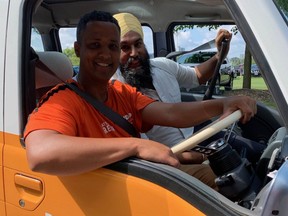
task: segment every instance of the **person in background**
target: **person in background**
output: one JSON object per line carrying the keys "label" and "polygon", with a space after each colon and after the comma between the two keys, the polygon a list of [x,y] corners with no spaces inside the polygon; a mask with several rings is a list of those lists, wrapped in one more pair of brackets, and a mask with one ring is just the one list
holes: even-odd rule
{"label": "person in background", "polygon": [[[121,38],[120,45],[121,49],[120,62],[120,66],[112,79],[117,79],[134,87],[144,94],[158,101],[169,103],[174,103],[181,102],[181,95],[180,88],[193,88],[205,83],[212,77],[218,60],[221,48],[221,44],[224,39],[228,42],[228,48],[224,54],[225,57],[229,50],[230,42],[233,35],[223,28],[219,30],[215,39],[215,43],[218,52],[211,58],[205,62],[196,66],[195,68],[181,65],[174,61],[164,57],[150,58],[147,50],[143,41],[144,35],[140,21],[131,13],[119,13],[114,15],[118,22],[121,30]],[[190,137],[194,131],[194,127],[184,128],[167,127],[163,126],[155,125],[152,129],[145,133],[142,137],[146,136],[150,139],[164,144],[171,147]],[[250,160],[257,161],[265,147],[264,145],[232,135],[230,141],[234,148],[240,153],[247,147],[247,156]],[[181,162],[186,164],[193,163],[199,163],[203,162],[203,155],[192,151],[187,151],[178,156]],[[224,136],[224,132],[218,134],[209,140],[217,139]],[[200,145],[210,144],[206,142]]]}
{"label": "person in background", "polygon": [[[241,121],[246,124],[257,112],[256,101],[250,97],[240,96],[207,101],[183,103],[166,103],[157,101],[144,95],[129,85],[118,81],[112,82],[111,78],[119,66],[120,50],[120,28],[116,19],[109,13],[101,11],[92,11],[81,18],[77,27],[77,40],[74,44],[76,54],[80,59],[80,70],[77,76],[66,81],[77,87],[122,116],[135,127],[138,135],[134,138],[125,130],[116,124],[109,118],[102,114],[83,98],[63,83],[56,86],[47,93],[45,98],[30,115],[24,131],[24,138],[26,146],[27,158],[31,170],[48,174],[61,176],[66,175],[75,175],[91,171],[129,157],[135,157],[154,162],[166,164],[177,168],[181,167],[179,161],[169,147],[155,141],[140,138],[140,132],[147,132],[154,124],[173,127],[191,127],[215,116],[227,116],[236,110],[240,109],[243,115]],[[205,179],[199,179],[206,183]]]}

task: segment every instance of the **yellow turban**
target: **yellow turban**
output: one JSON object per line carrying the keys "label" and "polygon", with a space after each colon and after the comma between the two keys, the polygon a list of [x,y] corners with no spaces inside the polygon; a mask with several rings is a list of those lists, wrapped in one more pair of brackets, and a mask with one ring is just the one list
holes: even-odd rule
{"label": "yellow turban", "polygon": [[120,14],[115,14],[114,17],[118,22],[121,30],[121,39],[127,33],[130,31],[133,31],[139,34],[143,40],[143,32],[141,24],[137,18],[133,15],[129,13],[118,13]]}

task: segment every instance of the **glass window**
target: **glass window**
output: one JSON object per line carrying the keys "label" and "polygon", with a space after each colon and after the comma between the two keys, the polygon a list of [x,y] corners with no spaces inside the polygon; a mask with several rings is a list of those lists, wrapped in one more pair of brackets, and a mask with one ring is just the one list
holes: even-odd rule
{"label": "glass window", "polygon": [[[185,25],[176,25],[173,32],[174,42],[176,51],[190,51],[210,41],[214,40],[219,29],[226,29],[233,33],[229,51],[227,56],[220,68],[219,74],[219,78],[217,79],[214,94],[225,95],[233,95],[233,92],[237,92],[240,94],[247,94],[252,91],[256,94],[263,95],[268,95],[268,89],[261,75],[261,71],[258,67],[252,56],[250,56],[251,60],[250,71],[246,72],[251,74],[251,89],[247,90],[246,86],[243,88],[244,80],[248,76],[244,76],[244,66],[245,50],[249,49],[246,44],[240,33],[235,25],[205,25],[207,26],[193,25],[189,26]],[[192,67],[194,67],[213,56],[217,51],[217,49],[214,42],[197,51],[180,55],[175,59],[178,63]],[[207,84],[198,88],[188,90],[190,92],[204,93],[209,85],[209,81]],[[271,98],[265,98],[261,97],[261,101],[263,99],[266,101],[271,101]],[[187,89],[182,89],[180,90],[186,92]],[[235,89],[236,91],[230,91]]]}
{"label": "glass window", "polygon": [[[76,41],[76,28],[62,28],[59,30],[59,34],[61,45],[63,50],[69,48],[73,48],[74,44],[74,41]],[[145,44],[149,54],[151,55],[149,56],[154,56],[154,50],[153,37],[153,33],[151,28],[147,26],[143,26],[144,38],[144,42]]]}
{"label": "glass window", "polygon": [[59,31],[59,37],[62,49],[62,51],[65,55],[69,57],[73,66],[74,74],[77,74],[79,71],[79,66],[80,60],[76,55],[74,49],[74,43],[76,40],[76,28],[61,28]]}
{"label": "glass window", "polygon": [[67,49],[68,48],[73,48],[74,50],[74,43],[76,40],[76,28],[61,28],[59,31],[59,36],[62,49],[63,50]]}
{"label": "glass window", "polygon": [[[73,66],[75,70],[75,72],[77,72],[79,64],[79,58],[75,56],[74,47],[74,43],[76,40],[76,28],[61,28],[59,31],[59,36],[61,45],[63,52],[64,53],[70,58]],[[144,42],[148,51],[150,57],[154,57],[154,50],[153,37],[153,33],[151,28],[147,26],[143,26],[144,38]]]}
{"label": "glass window", "polygon": [[38,29],[32,28],[31,35],[31,47],[36,51],[44,51],[44,48],[41,36],[37,30]]}
{"label": "glass window", "polygon": [[155,57],[154,56],[154,48],[153,37],[153,33],[151,28],[147,26],[142,26],[143,31],[144,35],[144,42],[150,57],[151,58]]}
{"label": "glass window", "polygon": [[[175,47],[176,51],[188,51],[193,49],[201,45],[214,39],[216,36],[219,29],[226,29],[231,32],[236,30],[235,25],[214,25],[204,26],[196,25],[189,27],[182,28],[180,24],[174,27],[174,35]],[[240,58],[240,59],[244,57],[245,47],[245,43],[239,31],[235,32],[232,38],[231,44],[230,45],[230,49],[227,57],[230,59],[235,58]],[[206,51],[217,51],[216,47],[212,45],[211,47],[207,46]]]}

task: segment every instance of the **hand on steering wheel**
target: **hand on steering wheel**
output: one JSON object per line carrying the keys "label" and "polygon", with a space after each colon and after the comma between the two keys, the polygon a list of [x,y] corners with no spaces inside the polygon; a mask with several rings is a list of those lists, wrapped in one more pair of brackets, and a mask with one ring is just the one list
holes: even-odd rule
{"label": "hand on steering wheel", "polygon": [[220,120],[220,119],[217,120],[208,125],[199,131],[197,132],[189,138],[174,146],[171,149],[174,154],[179,154],[187,150],[191,149],[201,142],[210,137],[214,135],[230,125],[236,121],[238,121],[242,116],[241,110],[237,110],[228,116]]}

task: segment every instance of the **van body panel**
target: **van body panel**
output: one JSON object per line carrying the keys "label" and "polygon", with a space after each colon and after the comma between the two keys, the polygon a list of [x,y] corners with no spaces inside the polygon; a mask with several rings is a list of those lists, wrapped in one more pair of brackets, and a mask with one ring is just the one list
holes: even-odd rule
{"label": "van body panel", "polygon": [[4,96],[4,86],[5,68],[6,50],[7,26],[7,22],[9,10],[9,0],[3,0],[2,2],[1,0],[0,12],[1,16],[0,23],[1,28],[0,35],[0,48],[1,46],[0,53],[0,215],[6,215],[5,204],[5,200],[3,174],[3,159],[4,137],[4,103],[5,105]]}
{"label": "van body panel", "polygon": [[[158,185],[148,181],[132,176],[103,168],[85,174],[73,176],[59,177],[32,172],[29,168],[27,163],[25,150],[20,143],[20,135],[5,133],[4,164],[5,164],[4,173],[5,189],[7,208],[7,215],[35,215],[35,216],[48,214],[53,215],[113,215],[177,215],[177,212],[181,212],[181,216],[190,215],[192,211],[195,215],[205,215],[195,207],[173,193]],[[140,200],[146,200],[142,203]],[[156,207],[161,206],[161,208]]]}
{"label": "van body panel", "polygon": [[[30,215],[43,215],[47,214],[56,215],[75,215],[79,216],[96,215],[117,215],[121,216],[132,215],[177,215],[177,212],[181,212],[181,215],[205,215],[190,204],[176,195],[162,187],[142,179],[102,168],[98,170],[81,175],[65,177],[59,177],[44,175],[40,178],[30,174],[26,174],[27,177],[37,179],[43,183],[43,191],[29,190],[16,185],[10,184],[10,188],[6,191],[8,195],[7,200],[9,204],[7,208],[8,215],[12,212],[16,215],[21,215],[26,212],[30,212]],[[6,179],[13,182],[13,178],[17,172],[16,170],[10,170],[6,169],[4,174],[10,177]],[[25,206],[21,208],[19,205],[20,200],[24,200]],[[140,201],[145,199],[145,203]]]}
{"label": "van body panel", "polygon": [[23,28],[22,23],[23,5],[23,1],[10,0],[10,5],[13,5],[12,9],[9,11],[8,18],[7,37],[6,41],[5,66],[5,74],[4,101],[5,99],[4,108],[4,120],[5,118],[4,127],[4,131],[13,134],[21,134],[20,127],[20,119],[24,118],[21,115],[21,98],[20,94],[21,84],[21,61],[22,49],[21,51],[22,43],[22,38]]}

